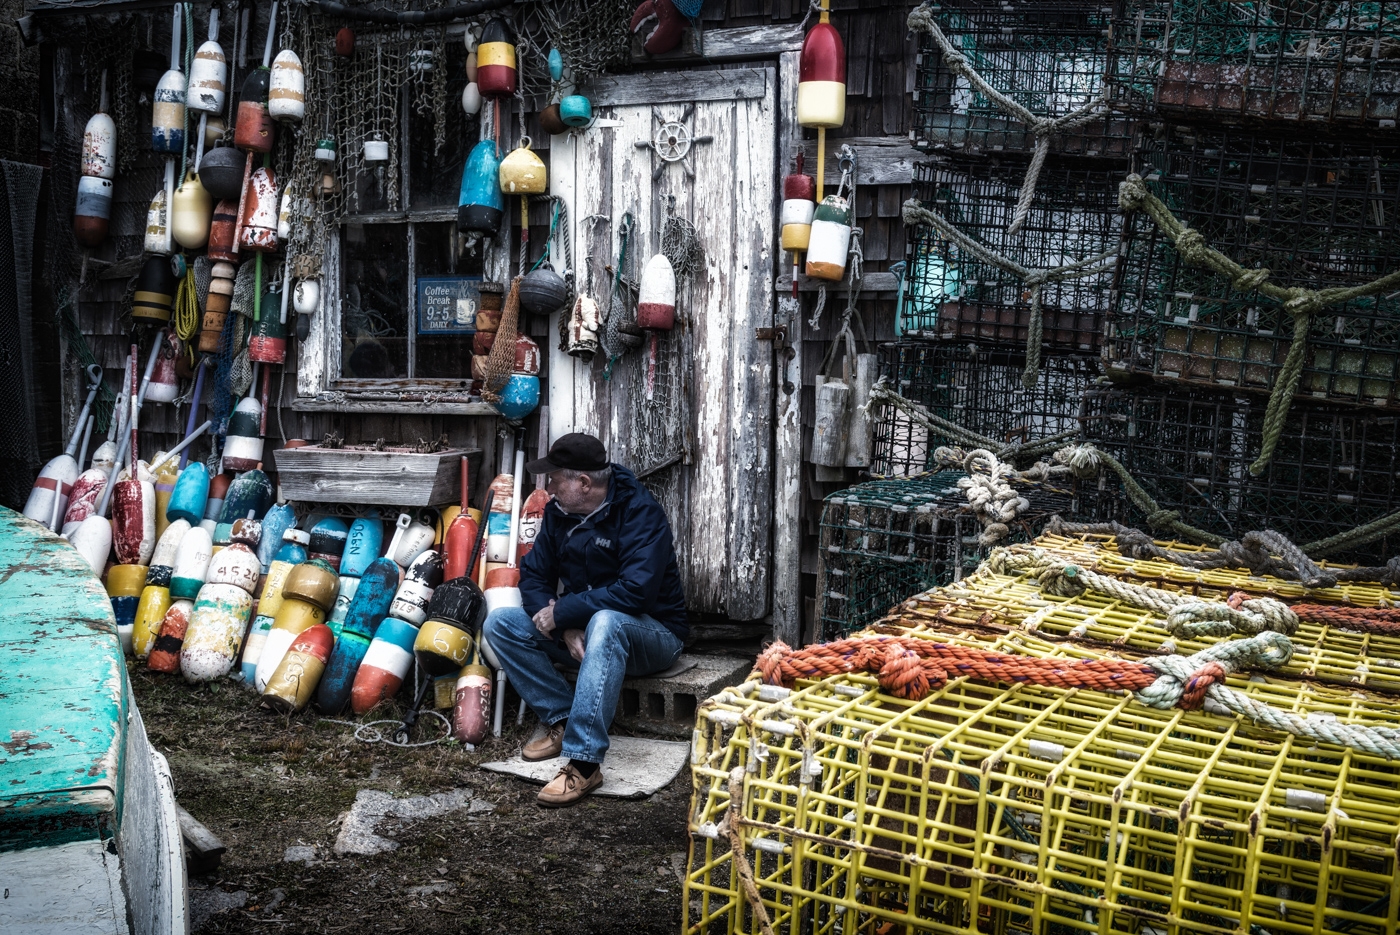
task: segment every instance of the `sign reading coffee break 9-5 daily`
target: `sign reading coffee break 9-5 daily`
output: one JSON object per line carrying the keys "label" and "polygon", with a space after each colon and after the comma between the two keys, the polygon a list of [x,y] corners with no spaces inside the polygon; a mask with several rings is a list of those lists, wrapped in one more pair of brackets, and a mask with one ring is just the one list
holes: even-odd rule
{"label": "sign reading coffee break 9-5 daily", "polygon": [[474,334],[476,330],[476,316],[480,303],[480,291],[481,277],[438,277],[417,279],[417,333],[422,334]]}

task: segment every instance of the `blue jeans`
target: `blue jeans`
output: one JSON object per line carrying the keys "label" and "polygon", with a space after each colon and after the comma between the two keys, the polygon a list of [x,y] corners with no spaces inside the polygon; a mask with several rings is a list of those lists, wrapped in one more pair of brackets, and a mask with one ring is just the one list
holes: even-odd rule
{"label": "blue jeans", "polygon": [[[585,654],[581,664],[576,663],[567,650],[539,633],[529,615],[520,608],[507,607],[494,610],[485,621],[485,634],[513,686],[545,726],[568,720],[562,752],[566,758],[601,764],[609,744],[607,731],[613,719],[624,678],[650,675],[668,669],[680,655],[684,644],[667,628],[647,615],[636,617],[609,609],[595,613],[585,629]],[[553,665],[556,661],[579,670],[574,688]]]}

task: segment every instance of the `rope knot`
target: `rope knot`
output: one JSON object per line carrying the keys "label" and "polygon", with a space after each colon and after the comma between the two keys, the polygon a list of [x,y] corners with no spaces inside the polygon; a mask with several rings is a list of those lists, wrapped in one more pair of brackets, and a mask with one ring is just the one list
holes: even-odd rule
{"label": "rope knot", "polygon": [[1132,173],[1119,184],[1118,208],[1125,213],[1139,211],[1149,195],[1145,182],[1140,175]]}
{"label": "rope knot", "polygon": [[1212,661],[1206,663],[1190,675],[1183,686],[1178,706],[1186,710],[1194,710],[1200,708],[1211,685],[1224,682],[1228,674],[1226,668],[1218,662]]}
{"label": "rope knot", "polygon": [[1091,479],[1097,476],[1100,470],[1101,462],[1098,450],[1092,444],[1082,443],[1077,445],[1067,446],[1056,451],[1053,455],[1054,462],[1068,466],[1076,477],[1082,479]]}
{"label": "rope knot", "polygon": [[1158,529],[1169,528],[1180,519],[1180,512],[1175,510],[1168,510],[1158,509],[1148,514],[1146,518],[1148,525],[1154,529]]}
{"label": "rope knot", "polygon": [[1268,268],[1245,269],[1232,279],[1232,287],[1239,292],[1252,292],[1269,280],[1271,272]]}
{"label": "rope knot", "polygon": [[1080,568],[1074,564],[1052,564],[1040,572],[1037,579],[1042,590],[1055,596],[1070,597],[1077,596],[1085,591],[1086,585],[1080,577]]}
{"label": "rope knot", "polygon": [[1326,303],[1322,299],[1320,295],[1314,291],[1296,287],[1289,290],[1290,296],[1282,302],[1283,308],[1296,318],[1309,316],[1325,307]]}
{"label": "rope knot", "polygon": [[1174,244],[1178,252],[1186,263],[1193,266],[1202,266],[1208,263],[1212,254],[1203,235],[1198,231],[1189,227],[1183,227]]}

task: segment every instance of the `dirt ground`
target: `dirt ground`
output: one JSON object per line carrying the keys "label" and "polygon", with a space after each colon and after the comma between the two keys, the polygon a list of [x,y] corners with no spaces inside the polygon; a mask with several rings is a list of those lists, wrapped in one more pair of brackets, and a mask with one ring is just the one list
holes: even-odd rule
{"label": "dirt ground", "polygon": [[[470,753],[455,744],[406,749],[357,741],[350,727],[326,722],[312,711],[289,718],[259,709],[252,694],[229,681],[198,688],[132,665],[131,679],[150,740],[169,759],[180,804],[219,836],[228,849],[218,870],[190,880],[194,933],[292,932],[535,933],[676,933],[682,925],[682,873],[688,844],[685,820],[691,791],[688,769],[650,800],[630,801],[592,797],[572,809],[546,810],[535,805],[536,785],[481,770],[477,764],[511,755],[533,728],[532,715],[519,730],[510,716],[503,736]],[[361,789],[381,790],[399,796],[439,793],[465,786],[483,806],[405,825],[380,825],[379,832],[400,843],[396,851],[368,857],[336,857],[331,850],[342,818]],[[292,846],[315,847],[313,862],[287,862],[283,855]],[[420,723],[415,740],[436,736],[439,721]]]}

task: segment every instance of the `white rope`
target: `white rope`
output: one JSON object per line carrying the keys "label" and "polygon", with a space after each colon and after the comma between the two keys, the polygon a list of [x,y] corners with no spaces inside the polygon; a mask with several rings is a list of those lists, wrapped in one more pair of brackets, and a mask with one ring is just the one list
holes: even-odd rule
{"label": "white rope", "polygon": [[1060,596],[1076,596],[1088,588],[1125,603],[1155,612],[1165,617],[1165,628],[1177,637],[1222,636],[1237,633],[1256,634],[1268,631],[1289,635],[1296,631],[1299,622],[1296,613],[1281,601],[1265,597],[1219,602],[1205,601],[1196,596],[1128,583],[1064,561],[1035,546],[1014,546],[995,550],[985,566],[995,574],[1022,572],[1037,578],[1042,590]]}
{"label": "white rope", "polygon": [[1036,114],[990,84],[969,62],[965,54],[954,46],[941,29],[929,4],[925,3],[912,11],[907,20],[908,30],[927,32],[938,47],[945,65],[953,73],[964,78],[975,88],[1014,119],[1026,125],[1036,140],[1033,156],[1023,180],[1016,210],[1007,232],[1014,235],[1020,231],[1028,216],[1052,136],[1088,124],[1107,112],[1107,103],[1102,95],[1067,113],[1056,117]]}

